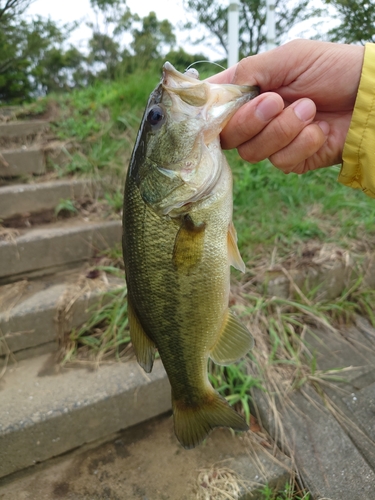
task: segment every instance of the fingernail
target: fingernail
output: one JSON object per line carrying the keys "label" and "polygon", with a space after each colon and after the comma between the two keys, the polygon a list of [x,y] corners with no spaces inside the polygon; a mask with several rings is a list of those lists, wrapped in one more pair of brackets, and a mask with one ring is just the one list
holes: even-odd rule
{"label": "fingernail", "polygon": [[307,121],[314,117],[315,116],[316,108],[314,102],[309,99],[305,99],[301,101],[294,107],[294,111],[297,117],[302,121]]}
{"label": "fingernail", "polygon": [[319,127],[320,127],[324,134],[324,135],[328,136],[330,129],[329,124],[326,122],[322,121],[317,123]]}
{"label": "fingernail", "polygon": [[268,96],[261,101],[258,105],[256,109],[255,114],[259,118],[264,121],[269,121],[274,117],[281,112],[280,102],[272,97]]}

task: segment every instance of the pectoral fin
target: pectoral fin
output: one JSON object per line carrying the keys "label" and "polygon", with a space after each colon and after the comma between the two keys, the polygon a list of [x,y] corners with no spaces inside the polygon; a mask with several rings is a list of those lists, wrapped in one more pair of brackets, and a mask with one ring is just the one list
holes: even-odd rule
{"label": "pectoral fin", "polygon": [[216,364],[223,365],[228,365],[243,357],[254,346],[254,339],[248,330],[239,320],[234,314],[233,312],[228,309],[228,314],[220,335],[210,352],[210,357]]}
{"label": "pectoral fin", "polygon": [[130,334],[137,360],[140,366],[149,374],[152,370],[156,348],[154,343],[147,335],[144,331],[129,298],[128,299],[128,317],[130,330]]}
{"label": "pectoral fin", "polygon": [[173,263],[177,269],[186,272],[192,269],[201,261],[204,247],[205,225],[204,223],[196,224],[194,222],[188,214],[182,219],[182,223],[176,237],[173,254]]}
{"label": "pectoral fin", "polygon": [[230,265],[242,272],[245,272],[246,268],[238,249],[237,242],[237,234],[232,221],[228,228],[228,256]]}

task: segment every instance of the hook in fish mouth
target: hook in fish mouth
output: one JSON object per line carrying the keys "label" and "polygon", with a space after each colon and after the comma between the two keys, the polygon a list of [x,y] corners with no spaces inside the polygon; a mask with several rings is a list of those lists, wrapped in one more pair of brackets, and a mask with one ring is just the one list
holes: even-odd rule
{"label": "hook in fish mouth", "polygon": [[255,97],[259,94],[259,87],[254,86],[227,84],[214,84],[204,80],[199,81],[199,73],[195,70],[188,70],[181,74],[171,63],[167,62],[163,66],[163,76],[161,82],[162,89],[170,95],[173,101],[173,96],[178,96],[184,103],[197,108],[202,108],[200,117],[207,122],[209,117],[214,117],[215,120],[223,118],[223,123],[226,123],[225,115],[230,115],[243,104]]}

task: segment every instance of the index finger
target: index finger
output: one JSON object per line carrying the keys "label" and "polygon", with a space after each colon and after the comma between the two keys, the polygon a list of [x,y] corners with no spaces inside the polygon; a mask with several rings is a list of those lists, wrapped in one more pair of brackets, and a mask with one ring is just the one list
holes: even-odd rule
{"label": "index finger", "polygon": [[235,65],[207,79],[211,83],[228,83],[241,85],[246,84],[259,86],[262,92],[270,90],[274,91],[287,84],[287,80],[293,79],[292,75],[294,67],[301,68],[300,64],[296,65],[297,54],[291,56],[290,51],[286,51],[287,46],[281,46],[264,53],[244,58]]}

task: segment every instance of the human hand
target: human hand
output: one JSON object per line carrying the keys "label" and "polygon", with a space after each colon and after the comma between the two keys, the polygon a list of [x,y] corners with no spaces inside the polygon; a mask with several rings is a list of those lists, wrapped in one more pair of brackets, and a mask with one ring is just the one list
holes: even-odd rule
{"label": "human hand", "polygon": [[236,65],[210,78],[210,83],[226,83],[258,85],[262,94],[241,107],[226,126],[221,135],[222,148],[226,149],[237,148],[241,157],[250,162],[257,162],[267,157],[278,168],[287,173],[293,172],[301,174],[311,170],[340,163],[346,136],[349,128],[359,84],[363,59],[364,47],[306,40],[295,40],[270,51],[243,59]]}

